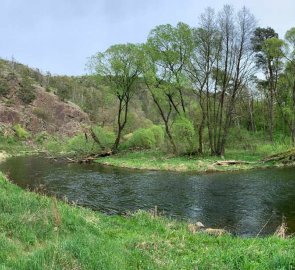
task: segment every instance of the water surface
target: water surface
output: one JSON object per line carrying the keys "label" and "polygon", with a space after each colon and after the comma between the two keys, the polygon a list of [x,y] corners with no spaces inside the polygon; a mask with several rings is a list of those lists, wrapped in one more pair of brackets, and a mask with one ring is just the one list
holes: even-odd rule
{"label": "water surface", "polygon": [[203,175],[192,173],[162,172],[150,171],[140,171],[101,166],[96,164],[84,165],[56,162],[47,158],[38,156],[10,158],[0,165],[0,169],[6,173],[13,182],[22,187],[33,189],[42,185],[48,194],[56,196],[60,198],[67,197],[69,201],[74,201],[81,205],[110,214],[120,214],[141,209],[148,210],[157,205],[159,210],[168,216],[193,222],[200,221],[209,227],[225,228],[233,233],[246,236],[259,234],[261,235],[272,234],[280,224],[284,215],[291,234],[295,232],[295,168],[258,170],[230,173],[216,173]]}

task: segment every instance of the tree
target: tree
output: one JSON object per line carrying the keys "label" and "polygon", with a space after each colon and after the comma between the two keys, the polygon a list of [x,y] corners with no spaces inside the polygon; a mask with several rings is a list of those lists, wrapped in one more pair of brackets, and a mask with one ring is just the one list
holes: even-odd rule
{"label": "tree", "polygon": [[170,24],[157,26],[150,33],[145,48],[145,64],[144,81],[160,114],[165,126],[165,130],[172,147],[173,152],[177,152],[177,148],[172,135],[171,130],[172,121],[175,116],[185,115],[186,113],[185,95],[184,90],[187,86],[187,82],[184,71],[184,66],[190,54],[190,39],[191,31],[189,26],[183,23],[178,23],[176,27],[171,26]]}
{"label": "tree", "polygon": [[275,95],[277,88],[277,84],[280,71],[282,67],[282,59],[283,55],[282,50],[283,41],[278,38],[278,34],[271,28],[269,27],[267,28],[256,28],[252,41],[253,49],[255,53],[256,63],[257,67],[263,71],[265,75],[266,83],[263,84],[267,90],[266,92],[266,96],[268,100],[269,128],[269,137],[272,142],[273,140],[274,118],[274,107]]}
{"label": "tree", "polygon": [[286,32],[285,39],[286,43],[285,44],[285,49],[284,56],[287,61],[285,65],[284,73],[279,76],[278,83],[278,90],[276,93],[276,97],[279,108],[282,116],[290,132],[291,140],[293,145],[295,145],[295,80],[294,76],[295,72],[295,28],[292,28]]}
{"label": "tree", "polygon": [[[245,8],[244,8],[236,14],[231,6],[225,5],[222,11],[220,11],[216,17],[212,9],[208,9],[201,17],[200,27],[196,29],[194,37],[195,43],[194,49],[188,65],[188,70],[194,89],[198,96],[199,101],[203,114],[203,118],[202,123],[206,122],[209,138],[209,143],[212,155],[220,156],[224,155],[229,129],[230,129],[235,111],[236,101],[248,82],[253,72],[252,62],[251,37],[255,28],[255,19],[251,13]],[[199,141],[202,134],[203,124],[201,124],[199,131]],[[199,142],[199,152],[201,148],[202,141]]]}
{"label": "tree", "polygon": [[[203,153],[203,135],[205,126],[207,120],[209,134],[209,138],[212,138],[212,126],[209,111],[212,110],[210,100],[210,85],[212,82],[209,77],[212,76],[213,70],[217,60],[217,56],[220,49],[220,34],[217,28],[215,13],[213,9],[209,8],[201,15],[198,29],[192,29],[192,33],[191,37],[192,41],[192,48],[190,56],[186,64],[185,68],[191,83],[194,94],[196,95],[201,109],[201,120],[198,126],[198,136],[199,142],[198,151],[199,155]],[[214,146],[210,144],[212,150]]]}
{"label": "tree", "polygon": [[113,45],[103,53],[99,53],[91,57],[88,64],[90,69],[96,73],[100,78],[109,82],[110,89],[113,91],[118,101],[117,124],[117,134],[116,139],[112,148],[113,151],[117,151],[119,146],[123,130],[127,122],[130,101],[135,91],[135,88],[142,70],[142,51],[139,45],[129,44],[120,44],[118,45]]}

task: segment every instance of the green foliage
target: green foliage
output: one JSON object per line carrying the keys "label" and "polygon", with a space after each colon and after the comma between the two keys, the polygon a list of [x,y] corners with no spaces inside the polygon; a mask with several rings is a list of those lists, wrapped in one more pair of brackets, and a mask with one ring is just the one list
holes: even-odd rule
{"label": "green foliage", "polygon": [[35,135],[35,140],[38,144],[42,144],[47,140],[49,139],[49,136],[47,132],[45,131],[43,131]]}
{"label": "green foliage", "polygon": [[[102,150],[98,144],[93,140],[91,136],[87,135],[86,137],[84,133],[81,133],[69,139],[66,144],[65,151],[74,153],[79,155],[84,154],[97,153],[101,151]],[[111,148],[111,147],[115,140],[115,134],[112,132],[100,127],[97,126],[92,128],[97,137],[101,143],[106,149]]]}
{"label": "green foliage", "polygon": [[18,90],[17,96],[26,104],[31,104],[29,103],[33,102],[36,97],[36,95],[35,90],[32,84],[31,78],[26,75],[24,75],[23,79],[22,77],[22,82],[21,86]]}
{"label": "green foliage", "polygon": [[19,124],[17,124],[13,126],[13,129],[17,138],[21,140],[25,140],[29,138],[30,137],[30,133],[24,128]]}
{"label": "green foliage", "polygon": [[44,109],[40,107],[35,107],[37,108],[34,108],[32,112],[39,118],[43,119],[44,121],[48,121],[50,119],[50,115],[49,112]]}
{"label": "green foliage", "polygon": [[154,125],[149,128],[141,128],[137,129],[134,133],[131,134],[131,136],[127,136],[127,141],[123,146],[123,148],[136,149],[152,149],[159,148],[163,145],[164,141],[164,131],[162,127]]}
{"label": "green foliage", "polygon": [[227,146],[231,148],[232,149],[234,149],[255,150],[257,145],[261,142],[255,135],[247,130],[240,127],[234,127],[230,129],[229,134],[227,140]]}
{"label": "green foliage", "polygon": [[0,96],[6,96],[8,95],[10,91],[9,86],[7,80],[1,77],[0,78]]}
{"label": "green foliage", "polygon": [[188,118],[182,117],[178,117],[173,124],[172,129],[172,135],[174,138],[175,142],[177,142],[178,152],[181,153],[189,153],[194,151],[196,149],[194,149],[196,138],[195,131],[192,123]]}
{"label": "green foliage", "polygon": [[62,100],[60,101],[65,101],[69,99],[70,97],[71,90],[70,87],[69,83],[65,82],[60,84],[59,84],[57,88],[57,93],[56,91],[57,96]]}
{"label": "green foliage", "polygon": [[83,134],[79,134],[71,138],[67,141],[66,147],[66,151],[69,152],[73,152],[77,154],[83,154],[88,153],[95,152],[99,151],[99,148],[97,144],[96,144],[91,140],[86,139],[85,135]]}
{"label": "green foliage", "polygon": [[147,129],[141,128],[142,129],[137,129],[133,134],[131,138],[128,140],[127,144],[128,148],[133,149],[151,149],[156,147],[156,140],[153,132],[151,129]]}
{"label": "green foliage", "polygon": [[291,46],[293,46],[295,50],[295,27],[293,27],[287,31],[285,35],[285,38],[287,42],[291,44]]}
{"label": "green foliage", "polygon": [[155,140],[155,144],[157,147],[161,147],[163,145],[165,136],[163,127],[161,126],[154,125],[148,129],[153,133]]}
{"label": "green foliage", "polygon": [[56,154],[57,153],[61,153],[65,151],[65,145],[64,147],[65,142],[61,138],[49,137],[43,144],[43,146],[48,152]]}
{"label": "green foliage", "polygon": [[93,129],[94,132],[100,141],[103,146],[107,148],[111,148],[115,140],[115,136],[116,137],[113,131],[108,130],[108,129],[97,126],[94,126]]}

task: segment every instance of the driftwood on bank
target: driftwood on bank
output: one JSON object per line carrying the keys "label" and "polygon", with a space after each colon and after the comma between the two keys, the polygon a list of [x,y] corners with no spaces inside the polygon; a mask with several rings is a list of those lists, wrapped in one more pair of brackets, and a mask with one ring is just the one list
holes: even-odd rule
{"label": "driftwood on bank", "polygon": [[287,164],[285,163],[290,163],[295,162],[295,149],[292,149],[290,150],[276,154],[269,156],[263,159],[262,158],[262,162],[281,162]]}
{"label": "driftwood on bank", "polygon": [[221,161],[217,161],[212,165],[224,166],[235,165],[250,164],[252,163],[250,162],[238,160],[223,160]]}
{"label": "driftwood on bank", "polygon": [[78,159],[76,162],[81,163],[89,163],[93,162],[96,158],[105,157],[113,155],[113,151],[111,150],[107,151],[103,151],[103,152],[97,154],[93,154],[83,158]]}

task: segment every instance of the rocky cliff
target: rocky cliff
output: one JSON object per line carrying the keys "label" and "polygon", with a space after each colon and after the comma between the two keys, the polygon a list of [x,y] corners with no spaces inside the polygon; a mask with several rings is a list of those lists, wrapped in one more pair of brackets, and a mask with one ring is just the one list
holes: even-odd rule
{"label": "rocky cliff", "polygon": [[30,69],[26,67],[20,68],[11,67],[9,62],[1,60],[0,71],[0,125],[10,127],[16,124],[19,124],[33,134],[45,131],[50,134],[57,134],[71,136],[78,132],[86,125],[90,123],[89,116],[73,103],[61,101],[60,98],[43,87],[31,77]]}

